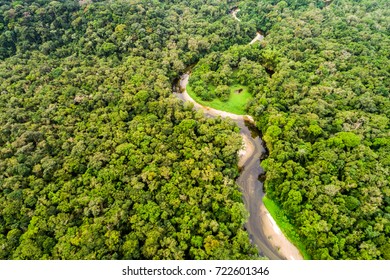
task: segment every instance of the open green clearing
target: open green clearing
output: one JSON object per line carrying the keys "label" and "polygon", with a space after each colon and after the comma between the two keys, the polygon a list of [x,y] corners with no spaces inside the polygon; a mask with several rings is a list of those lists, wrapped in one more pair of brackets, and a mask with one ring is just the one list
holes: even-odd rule
{"label": "open green clearing", "polygon": [[283,233],[299,250],[305,260],[310,260],[311,258],[306,250],[305,246],[296,231],[296,228],[292,225],[284,212],[278,204],[266,196],[263,197],[263,202],[265,206],[268,210]]}
{"label": "open green clearing", "polygon": [[[228,100],[224,102],[217,98],[210,101],[205,101],[200,98],[202,97],[197,96],[192,89],[191,86],[187,85],[186,89],[189,95],[198,103],[202,105],[210,107],[215,109],[232,113],[240,115],[246,115],[246,105],[252,97],[247,87],[237,84],[233,84],[235,85],[230,86],[230,95]],[[243,89],[239,94],[235,92],[240,89]],[[214,88],[210,86],[210,90],[214,90]]]}

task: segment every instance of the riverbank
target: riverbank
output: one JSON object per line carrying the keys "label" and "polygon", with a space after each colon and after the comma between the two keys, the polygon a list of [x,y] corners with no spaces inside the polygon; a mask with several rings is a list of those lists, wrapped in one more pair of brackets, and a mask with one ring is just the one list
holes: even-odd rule
{"label": "riverbank", "polygon": [[238,166],[239,168],[243,168],[244,165],[247,160],[249,159],[250,155],[254,153],[254,146],[247,136],[246,135],[242,135],[244,147],[239,151],[239,159]]}
{"label": "riverbank", "polygon": [[181,89],[181,93],[175,95],[184,101],[189,101],[194,104],[194,108],[197,110],[201,109],[207,114],[205,115],[220,116],[225,118],[228,117],[234,120],[240,120],[244,117],[253,122],[254,122],[253,118],[251,116],[247,115],[239,115],[223,111],[218,110],[207,106],[202,105],[197,102],[188,94],[187,87],[189,78],[189,74],[187,73],[183,75],[182,76],[179,83]]}
{"label": "riverbank", "polygon": [[[210,101],[204,101],[200,96],[196,95],[192,88],[188,85],[186,89],[191,98],[201,105],[225,112],[229,112],[238,115],[245,115],[246,111],[245,110],[247,104],[253,97],[249,92],[246,86],[242,86],[240,85],[236,84],[229,87],[230,91],[229,99],[226,101],[221,101],[218,97]],[[241,90],[239,94],[236,91]],[[211,92],[215,90],[210,89]]]}
{"label": "riverbank", "polygon": [[255,38],[249,43],[250,45],[256,42],[257,41],[261,41],[265,38],[264,37],[260,32],[255,33],[257,34]]}
{"label": "riverbank", "polygon": [[[240,128],[240,134],[243,140],[243,147],[239,152],[239,160],[238,165],[241,170],[240,176],[238,177],[236,182],[240,187],[246,208],[250,215],[245,227],[250,236],[251,242],[257,246],[260,254],[271,259],[277,259],[300,260],[303,258],[298,249],[286,238],[265,206],[263,202],[264,195],[262,182],[258,179],[264,172],[260,165],[260,157],[265,151],[261,138],[248,127],[246,122],[255,123],[252,117],[248,115],[240,115],[219,110],[199,104],[188,94],[187,89],[189,78],[189,72],[180,77],[178,92],[173,93],[184,102],[188,101],[193,104],[195,110],[201,110],[209,117],[215,117],[219,116],[224,118],[228,117],[234,120]],[[261,41],[264,37],[261,33],[257,32],[256,37],[248,44],[252,44],[257,41]],[[233,17],[240,22],[236,15],[239,9],[235,9],[232,13]]]}
{"label": "riverbank", "polygon": [[252,137],[252,132],[246,125],[245,120],[254,123],[253,117],[246,115],[239,115],[214,109],[197,103],[188,93],[186,89],[189,78],[189,74],[183,74],[179,83],[179,90],[175,94],[180,100],[192,102],[195,110],[201,110],[209,117],[228,117],[234,120],[240,128],[240,133],[243,139],[244,147],[239,152],[239,166],[242,170],[237,182],[241,189],[243,196],[243,200],[250,215],[249,219],[245,226],[253,243],[258,247],[260,253],[271,259],[290,259],[292,260],[303,259],[298,250],[282,233],[274,221],[269,211],[267,210],[262,201],[264,194],[262,190],[262,184],[258,179],[259,175],[264,174],[260,166],[260,157],[265,151],[259,136]]}
{"label": "riverbank", "polygon": [[235,9],[231,12],[234,19],[238,21],[238,22],[242,22],[241,21],[237,16],[237,13],[241,10],[237,8],[238,9]]}
{"label": "riverbank", "polygon": [[[295,228],[289,221],[283,210],[272,200],[265,196],[263,198],[263,204],[265,208],[269,213],[269,216],[267,213],[268,221],[275,228],[274,232],[279,234],[283,234],[283,237],[276,238],[277,242],[280,242],[280,244],[274,244],[282,250],[286,250],[290,245],[290,244],[294,244],[294,248],[289,248],[286,252],[292,253],[291,258],[294,259],[304,259],[309,260],[311,259],[310,255],[306,251],[306,249],[304,245],[301,241],[297,233]],[[275,239],[274,233],[270,232],[269,239]],[[266,220],[262,222],[267,222]]]}
{"label": "riverbank", "polygon": [[260,221],[264,230],[264,232],[268,239],[270,240],[281,255],[290,260],[302,260],[303,258],[298,249],[285,237],[273,218],[263,203],[260,207],[260,210],[262,218]]}

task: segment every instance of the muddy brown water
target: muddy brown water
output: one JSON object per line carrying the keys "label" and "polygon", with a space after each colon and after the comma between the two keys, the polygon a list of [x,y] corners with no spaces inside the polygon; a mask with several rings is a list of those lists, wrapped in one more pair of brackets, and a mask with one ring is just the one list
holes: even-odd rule
{"label": "muddy brown water", "polygon": [[[267,151],[261,139],[261,135],[257,129],[251,116],[241,116],[207,107],[197,103],[186,93],[186,88],[191,70],[196,64],[196,62],[185,69],[185,74],[178,78],[174,82],[173,91],[174,95],[185,102],[188,101],[194,103],[194,109],[203,111],[206,116],[211,117],[228,117],[235,121],[240,129],[240,133],[246,145],[246,152],[239,161],[240,175],[236,181],[243,195],[243,201],[250,215],[248,220],[244,226],[248,233],[251,241],[258,249],[259,255],[264,256],[272,260],[289,259],[303,259],[298,249],[283,235],[263,203],[262,199],[264,195],[263,187],[263,183],[265,176],[264,170],[260,167],[260,160],[266,157]],[[249,44],[264,40],[264,34],[258,30],[255,37]],[[240,22],[236,15],[239,9],[234,7],[231,11],[233,17]],[[268,74],[272,77],[273,71]]]}
{"label": "muddy brown water", "polygon": [[240,175],[236,181],[239,186],[243,196],[243,201],[250,215],[245,227],[250,237],[251,242],[258,248],[259,255],[267,257],[272,260],[276,260],[285,259],[285,257],[281,256],[278,249],[267,236],[264,231],[261,207],[263,204],[262,199],[264,195],[263,188],[263,184],[259,179],[264,175],[264,171],[260,166],[260,159],[266,154],[266,150],[260,137],[260,133],[256,128],[251,117],[236,115],[220,111],[200,105],[190,98],[188,94],[184,94],[188,82],[189,74],[187,73],[182,76],[177,82],[173,89],[175,96],[185,102],[189,101],[193,103],[196,110],[201,109],[207,117],[229,117],[236,122],[240,129],[240,133],[243,137],[245,135],[249,145],[253,147],[251,154],[245,156],[246,159],[240,168]]}

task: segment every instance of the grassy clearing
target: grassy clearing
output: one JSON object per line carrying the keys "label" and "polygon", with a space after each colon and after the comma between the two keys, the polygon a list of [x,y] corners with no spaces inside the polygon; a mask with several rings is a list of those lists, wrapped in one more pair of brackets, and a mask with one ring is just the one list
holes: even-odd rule
{"label": "grassy clearing", "polygon": [[[202,105],[210,107],[215,109],[232,113],[240,115],[246,115],[246,110],[245,110],[247,102],[253,97],[249,92],[246,86],[244,86],[237,84],[235,84],[230,87],[230,94],[229,98],[225,103],[217,98],[211,101],[205,101],[195,94],[189,85],[187,85],[187,91],[190,96],[198,103]],[[238,94],[235,91],[242,88],[242,92]]]}
{"label": "grassy clearing", "polygon": [[297,233],[295,228],[289,221],[286,215],[282,209],[273,201],[265,196],[263,198],[263,202],[265,206],[268,210],[274,219],[276,223],[284,234],[298,249],[303,256],[304,260],[310,260],[311,258],[307,252],[305,247],[302,241]]}

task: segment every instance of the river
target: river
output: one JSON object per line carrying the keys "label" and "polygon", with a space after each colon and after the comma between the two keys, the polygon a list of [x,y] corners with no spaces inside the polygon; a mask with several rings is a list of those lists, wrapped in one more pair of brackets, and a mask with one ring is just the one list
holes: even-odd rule
{"label": "river", "polygon": [[264,196],[263,185],[259,178],[264,172],[260,165],[260,159],[266,152],[261,139],[251,116],[243,116],[221,111],[199,104],[188,95],[186,88],[189,78],[189,72],[180,77],[179,88],[173,92],[177,97],[185,102],[189,101],[194,104],[194,109],[203,111],[206,116],[211,117],[228,117],[234,120],[240,128],[240,134],[243,139],[245,149],[240,152],[239,168],[241,169],[240,175],[236,181],[243,195],[243,200],[247,210],[250,215],[245,227],[250,236],[251,242],[257,246],[260,255],[265,256],[272,260],[283,259],[303,259],[297,248],[287,240],[280,230],[264,205],[261,198]]}
{"label": "river", "polygon": [[[243,200],[247,210],[250,215],[245,227],[250,237],[251,242],[256,245],[261,256],[265,256],[272,260],[289,259],[295,260],[299,259],[303,259],[298,249],[285,237],[268,211],[265,207],[262,201],[264,194],[263,189],[263,185],[259,178],[264,172],[260,165],[260,160],[266,151],[264,147],[258,131],[255,126],[253,118],[247,115],[238,115],[218,110],[199,104],[190,97],[186,90],[189,78],[190,72],[181,75],[178,85],[174,93],[177,97],[185,102],[189,101],[194,104],[194,109],[201,110],[209,117],[228,117],[234,120],[240,128],[240,135],[242,136],[245,148],[239,152],[240,159],[238,164],[240,169],[240,175],[236,181],[243,195]],[[263,33],[257,32],[255,38],[248,44],[251,44],[264,39]],[[234,19],[240,22],[236,15],[239,9],[234,9],[231,13]]]}

